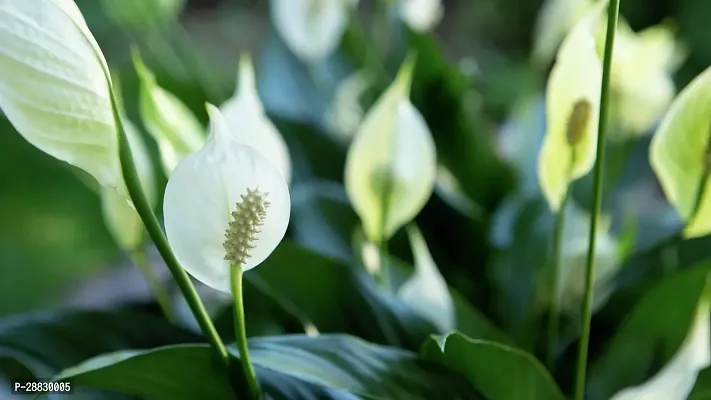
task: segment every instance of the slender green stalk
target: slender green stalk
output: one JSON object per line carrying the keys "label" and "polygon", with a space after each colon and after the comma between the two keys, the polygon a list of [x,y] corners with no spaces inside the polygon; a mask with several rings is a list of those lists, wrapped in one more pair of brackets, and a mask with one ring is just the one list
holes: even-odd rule
{"label": "slender green stalk", "polygon": [[151,266],[147,256],[143,249],[139,249],[129,253],[134,263],[141,272],[158,304],[167,320],[171,322],[175,322],[175,311],[174,311],[169,293],[156,276]]}
{"label": "slender green stalk", "polygon": [[607,28],[604,54],[598,132],[596,151],[596,161],[594,171],[594,194],[589,235],[589,240],[586,269],[585,295],[581,315],[581,338],[579,343],[575,389],[575,400],[583,400],[585,391],[587,359],[589,343],[592,309],[597,224],[601,211],[603,187],[603,173],[605,150],[605,142],[609,109],[610,95],[610,77],[615,35],[619,11],[620,0],[611,0],[608,9]]}
{"label": "slender green stalk", "polygon": [[377,243],[378,253],[379,256],[377,274],[376,272],[375,278],[378,283],[383,289],[388,290],[390,289],[389,275],[388,264],[388,241],[385,239],[381,239],[379,243]]}
{"label": "slender green stalk", "polygon": [[558,293],[559,287],[559,272],[561,267],[562,255],[562,246],[567,204],[570,197],[570,184],[569,184],[559,210],[556,214],[556,221],[554,231],[552,253],[552,263],[550,273],[550,285],[552,298],[549,312],[548,329],[547,352],[546,363],[550,371],[554,370],[556,355],[556,348],[558,337],[560,314],[560,299]]}
{"label": "slender green stalk", "polygon": [[249,387],[250,394],[253,400],[259,400],[263,398],[260,386],[249,356],[248,345],[246,333],[246,329],[244,308],[242,292],[242,282],[243,272],[240,265],[232,265],[230,271],[230,278],[231,288],[234,304],[234,326],[236,338],[236,342],[240,355],[240,360],[244,374]]}
{"label": "slender green stalk", "polygon": [[137,171],[130,147],[120,116],[113,90],[110,86],[112,108],[118,133],[119,157],[126,187],[135,207],[156,247],[171,273],[197,321],[205,337],[224,365],[229,368],[229,356],[226,348],[219,336],[199,296],[186,271],[182,268],[174,255],[148,200],[140,184]]}

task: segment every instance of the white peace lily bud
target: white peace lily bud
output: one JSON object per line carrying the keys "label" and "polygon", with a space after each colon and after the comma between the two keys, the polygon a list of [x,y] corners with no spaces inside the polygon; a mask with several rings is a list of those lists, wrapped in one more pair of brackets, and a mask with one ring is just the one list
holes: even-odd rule
{"label": "white peace lily bud", "polygon": [[79,10],[72,0],[0,0],[0,93],[0,107],[17,131],[30,143],[47,154],[82,169],[94,177],[100,185],[113,188],[125,195],[118,157],[118,137],[112,109],[108,68],[101,51],[90,32]]}
{"label": "white peace lily bud", "polygon": [[595,162],[602,69],[601,61],[596,52],[595,34],[602,10],[608,4],[603,0],[568,34],[561,47],[548,81],[546,93],[546,109],[547,129],[539,155],[538,165],[539,185],[552,210],[557,211],[560,207],[570,182],[587,174],[592,168]]}
{"label": "white peace lily bud", "polygon": [[455,329],[456,322],[454,305],[446,282],[433,260],[426,243],[422,235],[415,225],[408,227],[407,232],[414,255],[415,271],[412,277],[402,285],[398,291],[398,297],[417,311],[435,325],[439,333],[445,333]]}
{"label": "white peace lily bud", "polygon": [[239,66],[238,89],[233,97],[226,101],[220,108],[235,140],[252,147],[271,162],[282,174],[288,184],[291,178],[291,161],[288,148],[282,136],[274,125],[267,117],[257,92],[253,65],[250,56],[242,55]]}
{"label": "white peace lily bud", "polygon": [[133,55],[134,67],[138,75],[140,84],[140,112],[144,125],[149,133],[157,143],[160,152],[164,170],[167,176],[171,174],[174,168],[183,157],[200,149],[204,143],[203,128],[195,116],[176,96],[158,86],[154,75],[142,61],[138,52],[134,50]]}
{"label": "white peace lily bud", "polygon": [[613,106],[614,119],[620,128],[612,131],[620,133],[611,137],[622,138],[632,135],[638,135],[650,132],[654,125],[662,116],[672,102],[675,92],[675,87],[672,75],[686,56],[686,50],[676,41],[670,28],[664,25],[653,26],[637,33],[633,32],[629,26],[620,21],[616,38],[612,63],[611,88],[613,92]]}
{"label": "white peace lily bud", "polygon": [[254,148],[239,143],[234,140],[222,113],[214,106],[208,105],[211,133],[204,147],[197,152],[186,156],[178,165],[169,179],[166,189],[163,206],[167,238],[179,262],[190,274],[203,283],[217,290],[230,293],[230,266],[238,264],[245,271],[255,267],[266,259],[276,247],[285,234],[290,216],[290,199],[288,187],[280,172]]}
{"label": "white peace lily bud", "polygon": [[302,60],[306,62],[316,62],[328,56],[338,47],[342,36],[348,25],[350,10],[356,6],[359,0],[271,0],[270,5],[271,17],[276,30],[282,39],[293,53]]}
{"label": "white peace lily bud", "polygon": [[565,36],[590,10],[594,4],[594,0],[547,0],[543,5],[538,14],[534,29],[533,57],[536,62],[542,65],[547,65],[555,54],[556,50]]}
{"label": "white peace lily bud", "polygon": [[709,339],[711,332],[711,321],[709,317],[711,310],[708,293],[701,300],[697,309],[696,316],[684,341],[673,357],[664,368],[648,381],[638,386],[627,388],[614,395],[610,400],[684,400],[688,398],[694,387],[699,373],[711,364],[711,344]]}
{"label": "white peace lily bud", "polygon": [[349,199],[362,222],[364,231],[369,240],[376,242],[390,238],[396,230],[413,219],[425,205],[432,193],[437,170],[435,145],[426,123],[421,115],[409,100],[409,94],[414,60],[410,57],[403,65],[394,82],[370,109],[358,130],[348,151],[345,170],[345,183]]}
{"label": "white peace lily bud", "polygon": [[[101,192],[102,212],[107,227],[120,248],[127,251],[134,251],[142,245],[144,237],[144,225],[133,204],[130,200],[119,194],[114,188],[102,187]],[[157,195],[154,175],[150,156],[138,129],[126,118],[122,116],[122,123],[129,142],[142,188],[151,204],[155,203]]]}
{"label": "white peace lily bud", "polygon": [[444,8],[441,0],[401,0],[400,9],[400,13],[401,17],[410,28],[419,32],[429,32],[442,20],[444,13]]}

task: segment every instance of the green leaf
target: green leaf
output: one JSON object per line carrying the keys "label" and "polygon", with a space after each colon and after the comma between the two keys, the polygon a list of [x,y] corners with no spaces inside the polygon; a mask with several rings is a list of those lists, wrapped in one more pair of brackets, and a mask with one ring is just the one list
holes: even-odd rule
{"label": "green leaf", "polygon": [[422,318],[413,310],[389,295],[383,294],[376,289],[371,277],[361,270],[356,270],[345,264],[299,247],[285,239],[269,257],[256,269],[245,275],[245,280],[268,296],[273,298],[287,310],[301,320],[310,322],[321,332],[345,332],[375,343],[386,344],[416,350],[427,336],[435,332],[435,328]]}
{"label": "green leaf", "polygon": [[707,368],[702,370],[697,377],[696,383],[693,389],[688,398],[688,400],[706,400],[711,399],[711,368]]}
{"label": "green leaf", "polygon": [[476,390],[489,400],[518,400],[522,399],[533,400],[563,400],[564,396],[553,379],[540,362],[527,352],[495,342],[468,338],[460,333],[453,333],[448,335],[431,337],[423,346],[422,352],[425,359],[432,360],[448,367],[464,375],[472,384]]}
{"label": "green leaf", "polygon": [[[311,337],[293,335],[270,338],[251,339],[250,354],[264,391],[269,396],[291,399],[306,399],[329,398],[333,399],[372,398],[385,398],[430,399],[440,397],[450,399],[476,399],[471,387],[464,379],[433,364],[419,360],[416,354],[397,349],[373,345],[358,339],[342,335],[326,335]],[[100,356],[62,372],[55,379],[69,379],[75,385],[114,390],[155,400],[208,398],[216,400],[234,398],[229,383],[214,361],[212,352],[207,345],[175,345],[144,351],[125,351]]]}
{"label": "green leaf", "polygon": [[171,23],[176,22],[180,13],[184,7],[186,0],[124,0],[120,1],[108,0],[103,0],[102,3],[105,11],[114,22],[124,29],[140,31],[166,27]]}
{"label": "green leaf", "polygon": [[711,133],[711,68],[708,68],[683,89],[673,102],[652,139],[650,147],[650,162],[669,202],[673,205],[686,224],[684,234],[687,238],[701,236],[711,232],[711,201],[708,200],[711,193],[711,185],[707,185],[709,178],[709,149]]}
{"label": "green leaf", "polygon": [[53,313],[48,312],[10,317],[0,320],[0,356],[12,358],[22,363],[38,377],[48,377],[65,368],[97,355],[127,348],[139,349],[184,342],[202,342],[200,337],[176,327],[159,318],[130,312],[77,311]]}
{"label": "green leaf", "polygon": [[588,393],[590,399],[607,399],[620,390],[640,383],[668,362],[680,347],[696,314],[697,306],[706,286],[706,278],[711,268],[711,264],[707,262],[670,276],[653,287],[639,301],[620,330],[616,334],[598,359],[594,361],[590,372]]}

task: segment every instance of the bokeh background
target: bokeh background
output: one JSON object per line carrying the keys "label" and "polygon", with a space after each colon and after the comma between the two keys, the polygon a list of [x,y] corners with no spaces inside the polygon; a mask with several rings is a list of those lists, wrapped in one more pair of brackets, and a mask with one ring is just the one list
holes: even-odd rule
{"label": "bokeh background", "polygon": [[[324,121],[338,83],[352,70],[347,57],[340,53],[309,69],[287,50],[271,25],[267,1],[213,0],[188,0],[178,22],[156,27],[121,25],[121,15],[112,14],[103,0],[76,0],[115,73],[119,74],[128,117],[142,128],[137,109],[137,80],[130,58],[130,46],[137,45],[161,86],[180,97],[204,123],[206,119],[204,102],[219,104],[233,94],[239,55],[248,50],[255,59],[260,94],[267,110],[288,141],[296,166],[295,198],[309,198],[309,193],[329,191],[327,185],[306,184],[318,180],[339,181],[342,175],[345,148]],[[534,67],[530,61],[534,22],[542,0],[444,0],[445,16],[432,35],[442,57],[469,79],[448,83],[460,86],[476,116],[474,125],[478,139],[458,157],[491,159],[479,169],[472,168],[467,188],[477,192],[474,212],[482,218],[470,225],[456,222],[463,218],[435,196],[419,218],[433,253],[448,280],[486,311],[488,288],[476,286],[477,276],[490,274],[493,265],[500,264],[499,272],[515,260],[496,258],[492,244],[524,241],[536,234],[534,228],[512,238],[512,225],[519,214],[546,215],[545,203],[528,204],[526,210],[506,213],[508,196],[523,185],[532,164],[507,163],[498,153],[500,138],[512,129],[533,141],[526,154],[535,155],[535,143],[543,132],[542,92],[547,71]],[[92,306],[148,297],[148,289],[126,256],[116,247],[103,222],[98,194],[66,165],[34,149],[17,134],[7,120],[0,117],[0,316],[62,306]],[[621,181],[612,186],[605,207],[614,214],[613,227],[618,233],[626,230],[625,215],[632,212],[638,233],[634,246],[645,247],[676,230],[679,222],[662,198],[649,169],[646,153],[647,137],[627,145]],[[708,23],[711,18],[710,0],[622,0],[621,11],[635,31],[668,20],[677,26],[679,39],[688,46],[689,56],[674,78],[680,88],[711,63],[711,39]],[[338,255],[338,243],[319,242],[317,216],[295,220],[289,235],[314,247],[322,246]],[[383,14],[373,0],[360,0],[359,18],[366,34],[376,29]],[[421,109],[431,127],[450,124],[446,111],[449,104],[435,96],[429,109]],[[579,203],[585,207],[589,200],[585,179],[575,191]],[[440,55],[420,54],[420,62],[437,70]],[[392,75],[404,53],[393,50]],[[522,99],[530,99],[524,117],[519,113]],[[519,261],[530,255],[523,250],[514,252]],[[147,141],[158,161],[156,147],[146,134]],[[130,1],[120,8],[130,17]],[[396,238],[393,252],[402,247]],[[156,173],[165,181],[155,161]],[[424,99],[427,92],[414,93]]]}

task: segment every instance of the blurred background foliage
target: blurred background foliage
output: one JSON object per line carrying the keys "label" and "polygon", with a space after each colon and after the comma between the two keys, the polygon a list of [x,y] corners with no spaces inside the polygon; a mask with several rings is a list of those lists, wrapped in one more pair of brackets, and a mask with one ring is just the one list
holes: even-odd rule
{"label": "blurred background foliage", "polygon": [[[441,162],[456,176],[466,197],[464,207],[439,190],[417,219],[439,268],[451,286],[525,347],[536,347],[539,338],[530,336],[537,278],[535,265],[545,264],[552,222],[550,212],[536,188],[535,165],[538,145],[544,129],[542,92],[548,72],[534,67],[530,61],[534,22],[542,2],[538,0],[444,0],[445,16],[431,37],[409,33],[401,28],[378,33],[397,43],[409,40],[419,54],[412,99],[433,131]],[[370,61],[362,43],[363,34],[376,30],[383,15],[375,1],[361,0],[359,22],[347,30],[338,54],[308,67],[289,52],[271,26],[267,1],[188,0],[178,21],[153,21],[148,14],[133,15],[128,1],[76,0],[115,74],[119,75],[129,119],[139,124],[137,78],[130,59],[130,46],[137,46],[162,87],[177,95],[206,124],[205,101],[220,105],[234,92],[239,54],[247,50],[254,55],[260,95],[269,114],[289,144],[295,167],[292,222],[288,236],[309,248],[343,261],[352,261],[351,234],[359,221],[350,209],[341,184],[346,146],[327,125],[327,114],[338,84],[355,69],[352,65]],[[139,274],[114,244],[101,217],[99,196],[72,169],[29,146],[5,119],[0,121],[0,316],[65,305],[90,306],[108,304],[116,298],[148,299],[148,291]],[[677,232],[681,222],[662,197],[647,161],[648,136],[614,147],[609,158],[615,163],[605,198],[605,212],[611,215],[612,230],[627,254],[638,253],[627,261],[621,278],[614,309],[602,309],[599,332],[604,332],[604,320],[619,321],[649,282],[664,273],[664,249],[654,245]],[[680,88],[711,63],[711,42],[708,37],[711,2],[704,0],[624,0],[620,10],[635,31],[668,20],[676,25],[679,39],[689,47],[689,57],[674,78]],[[267,263],[258,271],[271,281],[297,282],[319,274],[332,292],[321,293],[323,302],[338,302],[339,273],[324,274],[327,269],[316,265],[280,278],[267,276],[285,271]],[[404,55],[403,46],[393,46],[374,88],[363,100],[365,108],[391,79]],[[379,332],[360,331],[329,314],[329,331],[344,330],[378,342]],[[390,244],[393,255],[407,261],[411,258],[404,234],[398,234]],[[584,208],[590,204],[590,179],[575,184],[575,200]],[[698,251],[701,240],[685,244],[685,265],[707,257]],[[283,291],[297,297],[310,291],[284,286]],[[289,261],[289,246],[272,257]],[[294,329],[288,326],[252,328],[261,331]],[[502,156],[513,143],[513,162]],[[267,314],[280,307],[259,304]],[[155,142],[147,141],[157,159]],[[134,25],[120,24],[127,17]],[[156,172],[165,180],[156,161]],[[363,327],[371,316],[364,315]]]}

